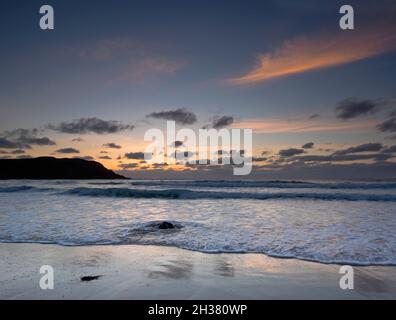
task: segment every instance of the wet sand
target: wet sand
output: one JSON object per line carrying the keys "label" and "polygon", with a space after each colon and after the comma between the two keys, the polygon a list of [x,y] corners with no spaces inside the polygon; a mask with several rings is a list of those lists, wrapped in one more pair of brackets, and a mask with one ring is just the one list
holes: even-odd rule
{"label": "wet sand", "polygon": [[[342,290],[339,286],[340,275],[338,265],[329,265],[298,260],[273,258],[260,254],[207,254],[169,247],[124,245],[120,246],[100,246],[64,247],[56,245],[34,244],[0,244],[0,299],[7,299],[396,299],[396,267],[354,267],[354,290]],[[51,265],[54,270],[54,290],[42,290],[38,284],[42,276],[39,272],[41,265]],[[94,279],[89,277],[101,276]]]}

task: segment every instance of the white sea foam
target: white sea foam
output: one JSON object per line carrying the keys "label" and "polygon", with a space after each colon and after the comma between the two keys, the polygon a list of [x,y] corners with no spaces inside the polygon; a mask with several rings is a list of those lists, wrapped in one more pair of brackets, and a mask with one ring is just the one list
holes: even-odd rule
{"label": "white sea foam", "polygon": [[[296,258],[331,263],[396,265],[396,214],[395,208],[396,190],[390,187],[376,187],[385,183],[358,183],[365,188],[323,188],[328,184],[334,185],[339,182],[250,182],[253,187],[245,182],[222,182],[184,182],[122,181],[4,181],[0,187],[0,241],[11,242],[53,243],[71,246],[83,245],[130,244],[174,246],[191,250],[214,253],[221,252],[254,252],[281,257]],[[168,221],[176,225],[175,229],[158,229],[160,221]],[[310,185],[309,188],[294,188],[295,185]],[[276,183],[277,187],[267,186]]]}

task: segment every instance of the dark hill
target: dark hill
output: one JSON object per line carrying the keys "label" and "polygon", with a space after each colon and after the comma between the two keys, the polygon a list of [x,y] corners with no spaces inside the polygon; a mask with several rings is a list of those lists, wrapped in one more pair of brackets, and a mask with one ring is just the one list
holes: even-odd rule
{"label": "dark hill", "polygon": [[39,158],[25,159],[0,159],[0,179],[124,179],[126,178],[107,169],[100,163],[93,161],[88,161],[81,159],[75,159],[65,158],[61,159],[50,157],[37,157]]}

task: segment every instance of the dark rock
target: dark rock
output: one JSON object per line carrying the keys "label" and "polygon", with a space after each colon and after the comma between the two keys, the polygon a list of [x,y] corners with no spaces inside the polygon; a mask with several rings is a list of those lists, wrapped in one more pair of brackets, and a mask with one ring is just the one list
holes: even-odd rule
{"label": "dark rock", "polygon": [[82,282],[86,282],[94,280],[98,280],[101,276],[102,278],[102,275],[98,275],[94,276],[84,276],[80,278]]}
{"label": "dark rock", "polygon": [[159,229],[172,229],[176,227],[171,223],[166,221],[165,221],[163,222],[161,222],[158,226]]}

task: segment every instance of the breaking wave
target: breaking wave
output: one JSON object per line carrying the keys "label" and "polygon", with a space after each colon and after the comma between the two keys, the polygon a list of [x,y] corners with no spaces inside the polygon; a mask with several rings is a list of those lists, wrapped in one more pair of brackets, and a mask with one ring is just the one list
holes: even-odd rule
{"label": "breaking wave", "polygon": [[37,192],[43,191],[47,191],[54,190],[51,188],[39,188],[31,186],[25,185],[21,185],[23,186],[16,186],[4,187],[0,187],[0,193],[13,193],[27,191],[39,191]]}
{"label": "breaking wave", "polygon": [[177,189],[155,190],[146,190],[122,188],[94,188],[78,187],[62,192],[62,194],[83,196],[104,197],[133,198],[146,198],[169,199],[184,199],[188,200],[203,199],[242,199],[265,200],[276,199],[280,200],[284,199],[321,200],[333,200],[356,201],[377,201],[396,202],[396,195],[386,194],[370,194],[326,193],[257,193],[235,192],[226,192],[212,191],[214,192]]}
{"label": "breaking wave", "polygon": [[396,189],[396,182],[319,182],[297,181],[280,180],[262,181],[234,180],[236,181],[226,180],[219,181],[209,180],[167,180],[153,181],[137,181],[131,182],[131,185],[136,186],[140,186],[153,187],[157,186],[162,187],[191,187],[214,188],[283,188],[287,189],[298,188],[309,188],[332,189],[362,189],[366,190],[375,189]]}

